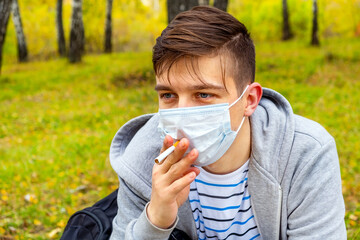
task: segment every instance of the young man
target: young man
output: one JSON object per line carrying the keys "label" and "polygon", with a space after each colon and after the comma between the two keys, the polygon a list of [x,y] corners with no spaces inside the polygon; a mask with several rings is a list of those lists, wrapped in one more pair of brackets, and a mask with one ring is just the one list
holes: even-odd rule
{"label": "young man", "polygon": [[[255,51],[253,43],[244,25],[227,13],[210,7],[196,7],[177,16],[162,33],[153,49],[153,62],[156,75],[156,90],[159,96],[159,113],[141,116],[130,121],[120,129],[113,140],[110,152],[111,164],[119,176],[118,213],[113,222],[113,231],[111,239],[167,239],[175,228],[182,230],[192,239],[346,239],[344,219],[344,208],[338,159],[334,139],[318,124],[294,114],[287,100],[275,91],[263,88],[255,81]],[[178,141],[174,151],[159,164],[154,164],[154,158]]]}

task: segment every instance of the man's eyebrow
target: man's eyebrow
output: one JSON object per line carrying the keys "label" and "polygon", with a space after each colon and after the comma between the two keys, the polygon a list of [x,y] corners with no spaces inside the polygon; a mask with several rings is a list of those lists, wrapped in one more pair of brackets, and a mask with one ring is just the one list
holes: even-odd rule
{"label": "man's eyebrow", "polygon": [[[222,90],[226,90],[226,89],[223,85],[207,84],[200,84],[198,85],[193,85],[188,88],[191,90],[204,90],[209,89]],[[161,91],[161,90],[165,91],[169,91],[174,90],[170,87],[165,85],[159,84],[158,84],[155,86],[155,90],[157,91]]]}
{"label": "man's eyebrow", "polygon": [[225,90],[225,87],[223,85],[207,84],[200,84],[202,85],[197,85],[191,86],[191,89],[196,90],[200,90],[213,89],[217,90],[217,89],[221,90]]}
{"label": "man's eyebrow", "polygon": [[157,84],[154,89],[156,90],[154,91],[162,91],[160,90],[167,91],[172,90],[169,86],[158,84]]}

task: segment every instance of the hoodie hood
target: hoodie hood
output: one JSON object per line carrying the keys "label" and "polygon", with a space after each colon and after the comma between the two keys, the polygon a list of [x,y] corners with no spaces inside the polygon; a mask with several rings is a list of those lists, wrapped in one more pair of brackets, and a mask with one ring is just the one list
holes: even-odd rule
{"label": "hoodie hood", "polygon": [[154,160],[158,155],[162,146],[162,141],[160,134],[157,130],[159,119],[157,114],[146,114],[133,119],[120,128],[112,141],[110,149],[110,162],[114,170],[115,170],[119,177],[125,179],[129,186],[136,186],[139,196],[148,201],[151,195],[151,183],[152,169],[154,162]]}
{"label": "hoodie hood", "polygon": [[256,110],[250,118],[252,142],[252,149],[251,154],[252,160],[257,162],[260,166],[268,172],[280,183],[284,177],[283,174],[289,159],[289,157],[294,138],[295,126],[295,121],[292,109],[288,101],[281,95],[273,90],[269,89],[263,88],[263,96]]}

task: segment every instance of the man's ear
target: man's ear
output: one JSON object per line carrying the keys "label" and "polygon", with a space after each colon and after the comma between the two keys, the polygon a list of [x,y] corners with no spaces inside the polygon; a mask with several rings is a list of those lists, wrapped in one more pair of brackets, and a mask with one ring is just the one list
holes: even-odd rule
{"label": "man's ear", "polygon": [[247,91],[248,93],[246,98],[247,104],[245,108],[245,113],[244,113],[247,117],[251,116],[257,107],[259,103],[262,96],[263,91],[261,86],[259,83],[255,82],[251,84],[250,84]]}

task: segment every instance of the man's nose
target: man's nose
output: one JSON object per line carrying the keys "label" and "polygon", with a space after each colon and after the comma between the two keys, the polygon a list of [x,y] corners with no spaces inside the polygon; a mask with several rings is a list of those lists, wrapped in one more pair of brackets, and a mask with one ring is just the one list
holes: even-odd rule
{"label": "man's nose", "polygon": [[182,108],[195,106],[193,102],[189,97],[181,97],[180,95],[178,103],[178,108]]}

